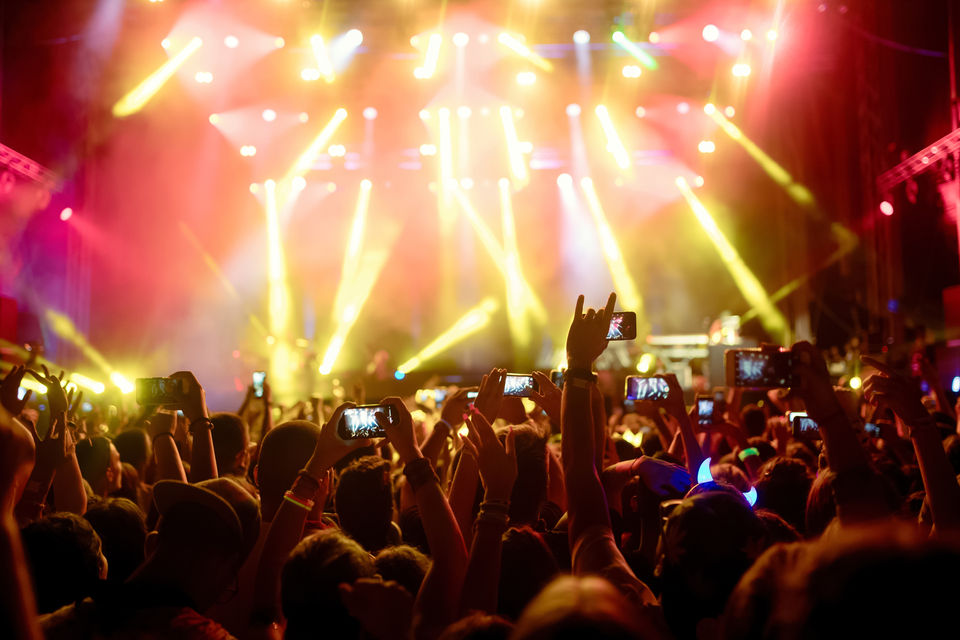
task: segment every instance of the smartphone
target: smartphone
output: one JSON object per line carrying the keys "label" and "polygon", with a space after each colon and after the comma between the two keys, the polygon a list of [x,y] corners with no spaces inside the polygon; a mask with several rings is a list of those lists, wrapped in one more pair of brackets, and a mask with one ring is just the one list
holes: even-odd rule
{"label": "smartphone", "polygon": [[716,409],[715,398],[711,396],[698,395],[696,399],[697,404],[698,420],[699,424],[703,426],[708,426],[716,423]]}
{"label": "smartphone", "polygon": [[756,389],[787,388],[793,386],[792,364],[792,353],[788,351],[775,351],[755,349],[739,349],[725,351],[725,366],[727,381],[727,386]]}
{"label": "smartphone", "polygon": [[341,439],[348,440],[383,437],[387,434],[380,426],[375,417],[377,413],[383,413],[391,423],[397,419],[396,411],[392,405],[362,405],[344,411],[338,425],[338,434]]}
{"label": "smartphone", "polygon": [[550,371],[550,376],[551,382],[561,389],[563,388],[564,380],[564,370],[555,369]]}
{"label": "smartphone", "polygon": [[152,405],[176,404],[181,402],[185,393],[184,381],[180,379],[159,377],[161,378],[139,378],[135,380],[136,392],[137,403],[145,406]]}
{"label": "smartphone", "polygon": [[620,340],[632,340],[636,339],[637,323],[635,312],[615,312],[612,316],[607,336],[607,340],[617,341]]}
{"label": "smartphone", "polygon": [[864,426],[864,431],[870,436],[876,438],[880,437],[880,429],[877,424],[868,422]]}
{"label": "smartphone", "polygon": [[254,371],[252,375],[253,385],[255,397],[262,398],[264,393],[264,384],[266,375],[266,371]]}
{"label": "smartphone", "polygon": [[539,392],[539,386],[533,376],[528,374],[520,374],[508,373],[506,377],[503,396],[508,397],[529,397],[532,392]]}
{"label": "smartphone", "polygon": [[660,376],[645,377],[643,376],[628,376],[626,379],[626,399],[630,400],[645,401],[659,401],[666,400],[669,395],[669,386],[667,380]]}
{"label": "smartphone", "polygon": [[788,418],[791,424],[794,438],[811,438],[820,439],[819,429],[817,424],[813,419],[808,416],[807,412],[788,412]]}

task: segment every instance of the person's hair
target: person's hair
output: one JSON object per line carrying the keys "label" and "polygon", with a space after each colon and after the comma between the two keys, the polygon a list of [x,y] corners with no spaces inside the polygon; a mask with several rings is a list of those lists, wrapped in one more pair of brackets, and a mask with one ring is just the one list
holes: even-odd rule
{"label": "person's hair", "polygon": [[725,483],[735,487],[742,492],[748,492],[751,486],[749,479],[744,471],[732,463],[722,463],[711,466],[711,474],[716,481]]}
{"label": "person's hair", "polygon": [[[515,441],[517,464],[517,476],[511,495],[509,513],[511,523],[537,525],[541,506],[546,501],[548,477],[546,455],[547,441],[540,432],[531,426],[526,424],[513,426]],[[503,431],[498,435],[502,442],[505,438],[507,432]]]}
{"label": "person's hair", "polygon": [[516,620],[530,601],[552,580],[559,571],[557,562],[541,535],[528,526],[517,528],[511,528],[503,535],[500,567],[497,612],[509,619]]}
{"label": "person's hair", "polygon": [[807,501],[813,479],[806,465],[802,462],[793,458],[773,457],[760,467],[755,485],[758,495],[756,506],[769,510],[781,516],[798,531],[805,532],[805,516]]}
{"label": "person's hair", "polygon": [[211,432],[218,471],[221,475],[235,472],[236,459],[239,454],[244,452],[249,442],[249,430],[245,421],[239,416],[232,413],[222,412],[212,414],[210,418],[213,428]]}
{"label": "person's hair", "polygon": [[344,532],[357,541],[368,551],[375,552],[387,545],[392,519],[393,501],[389,462],[377,456],[365,456],[353,462],[342,471],[336,490],[335,503],[340,525]]}
{"label": "person's hair", "polygon": [[305,538],[292,551],[283,567],[281,575],[281,601],[282,611],[287,621],[285,639],[315,638],[322,631],[323,637],[340,638],[358,637],[360,625],[349,613],[341,600],[339,585],[345,583],[351,584],[358,579],[373,576],[375,572],[374,561],[360,545],[337,530],[325,530]]}
{"label": "person's hair", "polygon": [[150,456],[150,450],[149,435],[144,429],[138,428],[132,428],[118,434],[113,441],[122,462],[131,464],[138,472],[142,472]]}
{"label": "person's hair", "polygon": [[637,610],[616,588],[603,578],[562,576],[550,583],[526,608],[517,623],[511,640],[536,640],[589,638],[593,640],[625,640],[652,636],[651,631],[637,615]]}
{"label": "person's hair", "polygon": [[741,410],[740,419],[741,424],[748,437],[762,436],[766,429],[766,417],[764,411],[758,406],[754,404],[749,404]]}
{"label": "person's hair", "polygon": [[765,547],[780,543],[786,543],[799,542],[802,538],[799,532],[788,522],[775,512],[759,508],[754,511],[761,522],[766,533],[766,538]]}
{"label": "person's hair", "polygon": [[776,456],[776,449],[770,442],[763,437],[759,436],[748,438],[748,446],[751,447],[756,448],[762,461],[764,462]]}
{"label": "person's hair", "polygon": [[21,531],[22,543],[31,573],[39,613],[47,613],[91,595],[100,577],[101,563],[101,541],[91,524],[81,517],[71,513],[62,512],[49,515],[27,525]]}
{"label": "person's hair", "polygon": [[111,442],[109,438],[102,436],[95,436],[81,440],[76,443],[75,452],[82,477],[92,484],[96,482],[105,475],[110,466],[110,446]]}
{"label": "person's hair", "polygon": [[805,511],[805,526],[804,532],[807,538],[814,538],[821,535],[836,515],[836,505],[833,486],[837,474],[829,468],[818,473],[812,483],[808,494]]}
{"label": "person's hair", "polygon": [[320,426],[305,420],[296,420],[283,423],[268,432],[261,442],[256,473],[257,485],[260,491],[262,513],[264,521],[271,521],[283,498],[284,493],[291,487],[299,471],[303,469],[313,452],[320,433]]}
{"label": "person's hair", "polygon": [[661,599],[665,618],[678,639],[694,637],[699,620],[719,616],[731,591],[759,553],[766,536],[763,524],[737,490],[717,483],[702,483],[698,487],[700,493],[684,499],[672,512],[664,526],[658,571],[661,579]]}
{"label": "person's hair", "polygon": [[479,612],[475,612],[466,616],[446,627],[437,640],[508,640],[513,629],[513,624],[501,617]]}
{"label": "person's hair", "polygon": [[137,504],[125,498],[109,498],[90,502],[84,516],[102,540],[102,551],[108,562],[108,582],[118,584],[124,582],[144,560],[144,544],[147,532],[144,514]]}
{"label": "person's hair", "polygon": [[407,545],[399,545],[385,548],[378,553],[375,559],[376,571],[384,580],[396,582],[405,588],[414,598],[419,591],[425,576],[431,565],[431,559],[417,549]]}

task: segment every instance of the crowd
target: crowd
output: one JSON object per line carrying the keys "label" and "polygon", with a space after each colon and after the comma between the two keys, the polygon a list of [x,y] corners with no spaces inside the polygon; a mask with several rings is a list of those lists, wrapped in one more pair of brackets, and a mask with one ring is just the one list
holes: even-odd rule
{"label": "crowd", "polygon": [[[476,389],[455,389],[436,407],[393,396],[382,400],[392,411],[375,416],[386,437],[344,441],[337,427],[351,402],[328,408],[315,404],[304,416],[274,425],[269,384],[261,399],[250,394],[239,413],[209,413],[201,383],[189,372],[175,373],[186,391],[179,402],[120,417],[79,412],[82,399],[65,389],[61,376],[14,367],[0,385],[0,582],[0,638],[219,638],[528,639],[555,638],[751,638],[951,637],[958,625],[951,607],[960,600],[960,442],[955,411],[938,387],[925,399],[917,379],[864,356],[862,391],[834,388],[823,354],[805,341],[792,346],[792,388],[770,391],[760,403],[747,402],[742,389],[728,389],[722,414],[705,423],[686,404],[677,378],[667,375],[668,397],[623,408],[623,398],[602,394],[593,365],[605,349],[615,295],[604,308],[584,310],[581,296],[567,335],[567,365],[562,388],[536,372],[535,410],[504,394],[506,370],[493,368]],[[46,385],[49,420],[18,389],[25,374]],[[811,433],[793,431],[786,412],[803,409],[817,424]]]}

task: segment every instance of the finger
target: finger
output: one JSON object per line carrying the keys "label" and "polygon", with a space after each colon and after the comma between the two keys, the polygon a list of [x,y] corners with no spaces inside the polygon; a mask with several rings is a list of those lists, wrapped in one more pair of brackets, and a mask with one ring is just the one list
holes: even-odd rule
{"label": "finger", "polygon": [[589,323],[595,319],[596,315],[596,311],[592,308],[588,308],[584,317],[584,320]]}
{"label": "finger", "polygon": [[507,436],[505,440],[505,453],[512,458],[516,459],[515,432],[512,425],[510,427]]}
{"label": "finger", "polygon": [[584,297],[581,293],[577,300],[574,318],[577,320],[581,319],[583,314]]}
{"label": "finger", "polygon": [[29,401],[32,395],[33,391],[31,390],[27,390],[22,401],[25,406]]}
{"label": "finger", "polygon": [[605,308],[603,314],[603,320],[605,325],[609,325],[613,315],[616,301],[616,294],[612,291],[609,297]]}
{"label": "finger", "polygon": [[477,447],[468,437],[464,437],[466,438],[462,438],[463,446],[463,451],[470,455],[475,459],[479,460],[479,452]]}

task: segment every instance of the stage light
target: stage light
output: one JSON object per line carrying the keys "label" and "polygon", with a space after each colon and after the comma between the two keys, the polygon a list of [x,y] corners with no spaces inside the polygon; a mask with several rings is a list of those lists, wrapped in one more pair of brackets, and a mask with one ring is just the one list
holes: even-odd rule
{"label": "stage light", "polygon": [[59,337],[75,346],[89,360],[106,374],[114,370],[100,352],[95,349],[78,329],[70,318],[58,312],[48,309],[43,313],[51,331]]}
{"label": "stage light", "polygon": [[194,79],[197,83],[202,84],[210,84],[213,80],[213,76],[212,72],[204,71],[199,71],[195,73]]}
{"label": "stage light", "polygon": [[881,202],[879,207],[882,214],[886,216],[892,216],[894,212],[894,208],[892,204],[888,201],[885,200]]}
{"label": "stage light", "polygon": [[71,373],[68,377],[69,380],[77,385],[98,395],[103,393],[106,388],[105,384],[78,373]]}
{"label": "stage light", "polygon": [[[452,135],[450,117],[450,109],[443,107],[438,110],[439,132],[439,146],[438,151],[440,158],[440,181],[445,190],[450,186],[451,182],[455,182],[453,175],[453,160]],[[444,224],[450,221],[445,218]],[[449,195],[444,197],[448,199]]]}
{"label": "stage light", "polygon": [[771,41],[775,41],[778,37],[778,32],[773,29],[769,29],[766,34],[767,40]]}
{"label": "stage light", "polygon": [[180,67],[202,46],[202,38],[194,37],[184,48],[168,60],[116,103],[112,107],[112,112],[115,117],[125,117],[137,112],[155,95],[176,71]]}
{"label": "stage light", "polygon": [[683,101],[678,103],[676,107],[677,112],[682,115],[688,114],[690,110],[690,106],[688,102]]}
{"label": "stage light", "polygon": [[344,157],[346,153],[345,146],[338,144],[328,146],[327,154],[333,157]]}
{"label": "stage light", "polygon": [[358,47],[362,44],[363,40],[363,35],[361,31],[357,29],[351,29],[345,33],[345,41],[348,46],[352,48]]}
{"label": "stage light", "polygon": [[[612,41],[621,47],[636,59],[644,66],[652,70],[657,69],[658,65],[655,59],[625,36],[622,31],[614,31],[612,35]],[[651,43],[653,37],[654,33],[651,33]]]}
{"label": "stage light", "polygon": [[458,32],[453,35],[452,40],[453,44],[458,47],[463,47],[467,45],[469,41],[469,35],[463,32]]}
{"label": "stage light", "polygon": [[25,376],[20,383],[18,391],[18,399],[22,400],[26,393],[26,391],[32,391],[39,394],[44,395],[47,393],[47,387],[41,384],[28,376]]}
{"label": "stage light", "polygon": [[953,393],[960,393],[960,376],[955,376],[952,380],[951,389]]}
{"label": "stage light", "polygon": [[586,44],[590,42],[590,35],[588,31],[583,30],[579,30],[573,33],[573,41],[577,44]]}
{"label": "stage light", "polygon": [[563,173],[557,176],[557,184],[562,188],[572,188],[573,184],[573,180],[571,175],[567,173]]}
{"label": "stage light", "polygon": [[748,303],[758,310],[760,321],[768,333],[777,340],[785,340],[787,333],[787,324],[785,318],[772,302],[759,281],[742,260],[739,254],[720,229],[713,217],[693,192],[686,180],[682,177],[677,177],[675,183],[697,219],[717,250],[721,259],[729,271],[736,285]]}
{"label": "stage light", "polygon": [[724,108],[724,113],[726,117],[730,118],[734,117],[735,113],[735,110],[733,106],[728,106]]}
{"label": "stage light", "polygon": [[61,211],[59,216],[61,221],[65,222],[70,219],[73,214],[73,208],[67,207]]}
{"label": "stage light", "polygon": [[715,152],[716,148],[714,142],[710,140],[701,140],[698,145],[699,152],[704,154],[711,153]]}
{"label": "stage light", "polygon": [[305,81],[309,82],[318,80],[321,76],[320,71],[314,68],[305,68],[301,70],[301,78]]}
{"label": "stage light", "polygon": [[520,185],[525,185],[529,178],[528,170],[519,147],[517,134],[513,117],[513,110],[508,106],[505,105],[500,108],[500,113],[506,140],[510,162],[511,172]]}
{"label": "stage light", "polygon": [[740,33],[740,38],[744,41],[748,41],[752,39],[753,35],[751,30],[744,28]]}
{"label": "stage light", "polygon": [[378,111],[372,107],[368,107],[363,110],[363,117],[367,120],[374,120],[378,115]]}
{"label": "stage light", "polygon": [[505,262],[505,274],[507,297],[507,310],[509,329],[513,344],[521,349],[528,346],[531,338],[530,329],[526,317],[527,306],[525,281],[521,269],[510,190],[510,180],[503,178],[498,181]]}
{"label": "stage light", "polygon": [[237,37],[233,35],[227,35],[224,39],[224,45],[228,48],[237,48],[239,44],[239,41]]}
{"label": "stage light", "polygon": [[272,122],[276,120],[277,115],[275,110],[269,108],[262,111],[262,119],[267,122]]}
{"label": "stage light", "polygon": [[328,84],[335,80],[335,75],[331,60],[325,43],[322,37],[318,34],[313,34],[310,39],[311,49],[317,64],[318,77],[323,77]]}
{"label": "stage light", "polygon": [[305,189],[306,185],[306,179],[302,176],[295,176],[291,182],[291,186],[294,191],[301,191]]}
{"label": "stage light", "polygon": [[578,117],[581,112],[581,107],[577,104],[569,104],[566,108],[566,114],[570,117]]}
{"label": "stage light", "polygon": [[630,167],[630,157],[618,135],[605,105],[598,105],[595,110],[607,140],[606,148],[613,156],[618,166],[622,169],[626,169]]}
{"label": "stage light", "polygon": [[[789,173],[743,134],[739,128],[728,120],[724,115],[715,110],[709,115],[729,137],[739,144],[764,170],[777,184],[781,186],[794,201],[801,206],[809,208],[815,206],[815,200],[811,192],[803,185],[794,181]],[[847,232],[838,230],[838,232],[847,238]]]}
{"label": "stage light", "polygon": [[274,40],[274,44],[275,48],[279,49],[284,47],[285,45],[285,39],[282,37],[277,36]]}
{"label": "stage light", "polygon": [[424,59],[423,65],[414,69],[414,76],[419,79],[428,79],[432,77],[436,70],[439,58],[439,55],[442,43],[442,35],[435,33],[430,35]]}
{"label": "stage light", "polygon": [[527,154],[531,154],[533,151],[533,143],[529,141],[523,141],[519,142],[520,153]]}
{"label": "stage light", "polygon": [[397,380],[402,380],[404,379],[406,374],[401,371],[398,370],[394,372],[394,378]]}
{"label": "stage light", "polygon": [[161,46],[163,49],[167,49],[171,46],[171,42],[168,38],[164,38],[161,42]]}
{"label": "stage light", "polygon": [[749,64],[745,63],[737,63],[732,66],[731,73],[736,77],[745,77],[749,76],[751,72],[751,68]]}
{"label": "stage light", "polygon": [[719,28],[713,24],[709,24],[704,26],[702,30],[702,37],[705,41],[710,42],[714,42],[719,38],[720,32]]}
{"label": "stage light", "polygon": [[854,376],[849,379],[849,387],[854,390],[859,390],[862,386],[862,379],[858,376]]}
{"label": "stage light", "polygon": [[255,155],[257,151],[256,147],[253,145],[242,145],[240,148],[240,155],[244,157],[251,157]]}
{"label": "stage light", "polygon": [[320,155],[337,128],[347,117],[347,109],[339,108],[305,151],[300,155],[286,175],[283,181],[284,184],[288,184],[296,175],[303,175],[310,170],[314,163]]}
{"label": "stage light", "polygon": [[470,118],[472,111],[468,106],[463,105],[457,108],[457,113],[458,117],[462,119]]}
{"label": "stage light", "polygon": [[436,155],[437,149],[435,145],[431,144],[421,144],[419,150],[419,151],[422,156],[432,156]]}
{"label": "stage light", "polygon": [[651,31],[648,36],[648,41],[652,44],[658,44],[660,41],[660,37],[657,31]]}
{"label": "stage light", "polygon": [[210,115],[208,119],[211,124],[215,125],[219,123],[220,119],[219,115],[215,113]]}
{"label": "stage light", "polygon": [[126,395],[134,392],[136,387],[134,383],[132,382],[122,374],[116,371],[112,371],[109,376],[112,383],[117,387],[118,387],[122,394]]}
{"label": "stage light", "polygon": [[429,119],[430,117],[430,112],[424,109],[419,111],[419,116],[421,120],[425,121]]}
{"label": "stage light", "polygon": [[468,190],[472,189],[474,186],[474,181],[471,177],[466,177],[461,179],[459,183],[461,188]]}
{"label": "stage light", "polygon": [[493,298],[487,298],[477,306],[468,311],[449,328],[425,347],[417,354],[396,368],[398,372],[405,375],[416,369],[429,360],[487,326],[490,322],[492,314],[496,311],[499,305]]}
{"label": "stage light", "polygon": [[655,357],[649,353],[644,353],[640,358],[636,366],[637,371],[642,374],[650,373],[653,369],[656,363]]}
{"label": "stage light", "polygon": [[525,86],[533,85],[536,81],[536,74],[532,72],[528,71],[524,71],[517,74],[516,79],[517,84]]}
{"label": "stage light", "polygon": [[644,107],[640,106],[638,106],[635,111],[635,115],[639,118],[644,118],[646,114],[646,111]]}
{"label": "stage light", "polygon": [[498,42],[510,49],[539,68],[548,72],[552,71],[553,67],[552,63],[533,51],[518,38],[506,32],[501,32],[498,36]]}
{"label": "stage light", "polygon": [[645,330],[645,318],[642,299],[635,283],[628,270],[614,232],[608,221],[606,214],[600,202],[591,178],[585,176],[580,183],[599,235],[603,252],[613,281],[614,287],[623,308],[635,311],[638,319],[638,338]]}
{"label": "stage light", "polygon": [[309,114],[305,112],[301,112],[298,116],[298,118],[299,122],[303,123],[307,123],[309,120]]}
{"label": "stage light", "polygon": [[641,68],[637,65],[623,65],[621,72],[624,78],[637,78],[641,76],[642,72]]}
{"label": "stage light", "polygon": [[250,183],[249,188],[250,193],[255,195],[259,193],[260,187],[258,183]]}
{"label": "stage light", "polygon": [[705,183],[704,178],[699,175],[695,177],[694,183],[697,188],[703,187]]}

